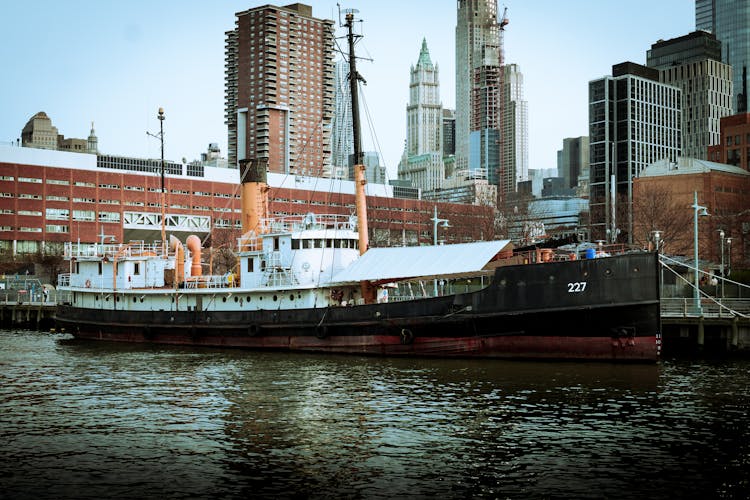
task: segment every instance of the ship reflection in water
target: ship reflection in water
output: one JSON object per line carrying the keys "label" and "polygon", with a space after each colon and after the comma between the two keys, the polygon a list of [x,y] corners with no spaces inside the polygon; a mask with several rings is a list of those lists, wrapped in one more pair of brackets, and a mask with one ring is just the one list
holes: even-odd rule
{"label": "ship reflection in water", "polygon": [[749,361],[719,363],[668,361],[652,365],[394,359],[261,353],[247,351],[91,343],[45,333],[0,331],[0,456],[0,498],[65,498],[426,497],[455,498],[476,497],[675,498],[700,496],[747,497],[750,492]]}

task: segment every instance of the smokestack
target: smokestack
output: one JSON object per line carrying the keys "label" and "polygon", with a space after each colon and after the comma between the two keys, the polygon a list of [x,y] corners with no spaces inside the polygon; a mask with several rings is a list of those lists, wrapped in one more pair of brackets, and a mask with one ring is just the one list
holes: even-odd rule
{"label": "smokestack", "polygon": [[268,190],[267,179],[267,165],[268,161],[265,157],[260,159],[246,160],[244,159],[239,161],[241,180],[241,204],[242,212],[241,217],[243,234],[255,229],[256,233],[261,232],[261,221],[268,217],[268,201],[267,194]]}

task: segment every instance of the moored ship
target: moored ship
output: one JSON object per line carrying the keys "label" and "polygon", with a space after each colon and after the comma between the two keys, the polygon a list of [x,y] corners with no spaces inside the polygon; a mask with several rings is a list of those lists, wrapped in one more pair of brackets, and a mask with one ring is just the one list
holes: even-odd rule
{"label": "moored ship", "polygon": [[[556,257],[549,249],[515,257],[509,240],[421,247],[369,248],[365,196],[364,165],[355,165],[357,216],[345,217],[311,213],[303,217],[270,218],[267,213],[266,163],[262,159],[240,160],[243,234],[237,242],[237,272],[216,276],[203,274],[200,238],[189,236],[184,244],[176,238],[152,243],[132,242],[125,244],[66,244],[65,257],[71,262],[71,272],[60,276],[59,289],[70,292],[70,302],[59,306],[56,317],[58,326],[78,338],[103,340],[338,353],[416,356],[655,361],[659,353],[659,280],[657,255],[647,251],[589,258],[575,252]],[[361,159],[356,114],[356,68],[351,54],[352,103],[355,127],[355,158]],[[352,55],[351,14],[347,14]],[[467,284],[462,292],[457,283]]]}

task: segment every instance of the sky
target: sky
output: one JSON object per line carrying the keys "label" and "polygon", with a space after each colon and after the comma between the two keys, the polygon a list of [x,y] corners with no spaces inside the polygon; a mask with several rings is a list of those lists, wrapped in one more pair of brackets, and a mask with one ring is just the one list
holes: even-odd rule
{"label": "sky", "polygon": [[[164,134],[166,160],[198,159],[210,143],[218,143],[225,157],[227,152],[227,131],[224,122],[224,33],[234,28],[235,13],[271,2],[227,0],[129,0],[125,2],[94,0],[37,0],[33,2],[6,2],[3,6],[3,28],[0,33],[0,145],[18,139],[26,122],[36,113],[44,110],[64,137],[87,138],[93,121],[102,153],[143,158],[159,158],[159,140],[146,134],[159,132],[158,107],[165,109]],[[564,138],[588,135],[587,82],[611,74],[611,65],[626,61],[644,64],[650,44],[694,32],[694,0],[506,0],[498,0],[500,12],[506,6],[510,22],[505,31],[505,62],[518,64],[524,77],[524,97],[528,104],[529,168],[556,168],[556,156]],[[426,39],[431,58],[439,67],[442,106],[454,108],[456,0],[339,0],[341,8],[357,8],[362,22],[357,30],[365,36],[358,45],[358,70],[368,83],[363,87],[362,138],[365,151],[379,151],[390,178],[395,178],[397,166],[404,148],[410,67],[417,63],[422,39]],[[313,7],[314,17],[338,19],[336,0],[303,1]]]}

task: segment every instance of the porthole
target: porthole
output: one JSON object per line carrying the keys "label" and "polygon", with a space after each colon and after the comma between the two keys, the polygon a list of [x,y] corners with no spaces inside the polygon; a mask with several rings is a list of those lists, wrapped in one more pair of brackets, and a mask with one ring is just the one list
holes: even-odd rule
{"label": "porthole", "polygon": [[273,301],[277,301],[278,299],[277,295],[273,295]]}
{"label": "porthole", "polygon": [[637,273],[639,272],[639,268],[638,267],[634,267],[633,272]]}
{"label": "porthole", "polygon": [[136,303],[137,302],[137,298],[135,297],[133,297],[133,302]]}
{"label": "porthole", "polygon": [[235,295],[234,300],[236,304],[239,300],[239,297],[237,296],[236,297]]}
{"label": "porthole", "polygon": [[612,270],[608,268],[605,271],[605,276],[611,276],[612,274]]}
{"label": "porthole", "polygon": [[222,297],[222,301],[225,302],[227,301],[227,297]]}
{"label": "porthole", "polygon": [[294,294],[290,294],[289,298],[291,302],[292,301],[293,301],[295,297],[294,298]]}

